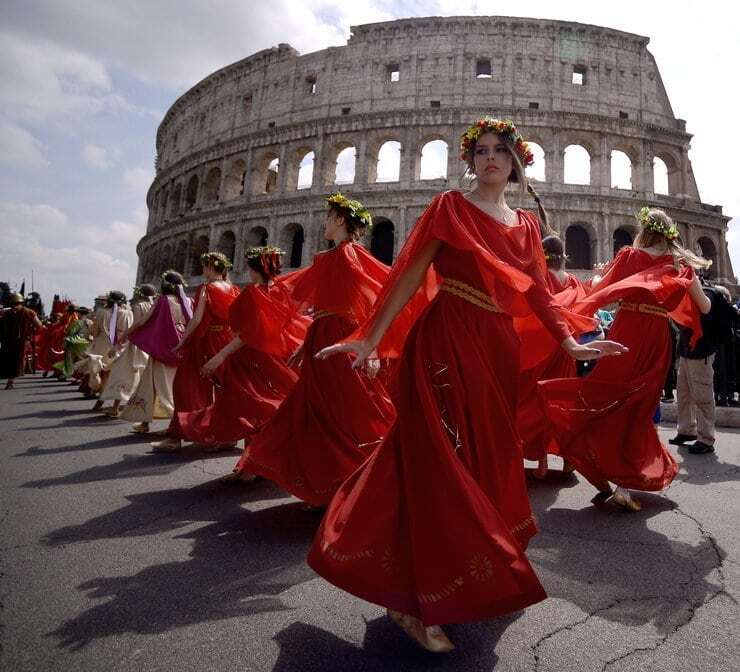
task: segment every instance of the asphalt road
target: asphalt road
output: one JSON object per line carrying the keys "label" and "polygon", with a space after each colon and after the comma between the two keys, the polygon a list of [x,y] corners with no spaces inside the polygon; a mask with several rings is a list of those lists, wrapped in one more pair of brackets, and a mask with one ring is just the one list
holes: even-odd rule
{"label": "asphalt road", "polygon": [[682,472],[665,493],[640,496],[645,508],[637,515],[589,503],[594,491],[578,478],[531,483],[530,495],[542,529],[528,552],[550,598],[528,609],[494,621],[446,628],[458,650],[441,658],[419,650],[383,614],[383,610],[342,593],[316,576],[303,561],[319,519],[270,483],[239,487],[220,485],[217,478],[231,469],[239,453],[211,456],[193,450],[183,455],[151,454],[147,441],[130,433],[128,424],[94,414],[72,386],[28,376],[11,392],[0,391],[0,621],[0,668],[7,672],[66,670],[254,670],[275,672],[425,670],[468,672],[495,670],[585,671],[740,670],[740,532],[740,431],[720,431],[715,455],[695,456],[677,450]]}

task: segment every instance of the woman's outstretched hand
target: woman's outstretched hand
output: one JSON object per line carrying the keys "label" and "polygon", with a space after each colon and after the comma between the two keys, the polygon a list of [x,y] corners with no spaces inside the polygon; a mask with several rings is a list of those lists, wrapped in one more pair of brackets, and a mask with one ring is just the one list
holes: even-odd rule
{"label": "woman's outstretched hand", "polygon": [[350,341],[329,346],[321,350],[313,356],[317,359],[325,359],[332,356],[343,353],[351,353],[355,354],[355,358],[352,364],[352,368],[356,369],[364,365],[366,361],[374,352],[374,348],[364,339],[359,341]]}
{"label": "woman's outstretched hand", "polygon": [[569,354],[574,358],[581,361],[595,360],[607,356],[620,355],[629,351],[629,348],[617,342],[606,340],[596,340],[584,345],[576,345],[568,349]]}

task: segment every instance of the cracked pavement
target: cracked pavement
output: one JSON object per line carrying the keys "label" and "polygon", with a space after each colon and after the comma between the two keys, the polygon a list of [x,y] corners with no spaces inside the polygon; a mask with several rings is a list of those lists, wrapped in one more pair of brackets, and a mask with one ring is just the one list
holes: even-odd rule
{"label": "cracked pavement", "polygon": [[[682,471],[664,493],[639,494],[644,510],[632,515],[608,505],[592,506],[593,489],[579,478],[554,476],[546,482],[530,481],[530,495],[541,529],[527,552],[550,597],[544,602],[501,619],[445,628],[458,649],[441,658],[417,649],[384,615],[383,610],[336,590],[308,569],[304,559],[319,519],[269,482],[229,487],[217,482],[234,465],[239,452],[210,455],[189,448],[184,455],[152,454],[146,438],[130,433],[128,424],[89,412],[93,402],[81,398],[73,386],[28,376],[12,391],[0,393],[0,667],[4,670],[250,670],[275,672],[417,670],[550,672],[555,670],[624,672],[738,669],[740,562],[740,430],[719,430],[716,454],[694,456],[682,449],[674,450]],[[674,430],[666,425],[660,432],[667,439]]]}

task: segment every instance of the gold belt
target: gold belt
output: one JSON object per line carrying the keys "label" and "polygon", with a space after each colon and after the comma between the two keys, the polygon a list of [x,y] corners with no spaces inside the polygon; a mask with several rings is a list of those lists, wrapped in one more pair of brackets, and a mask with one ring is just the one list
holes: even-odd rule
{"label": "gold belt", "polygon": [[330,311],[323,310],[319,311],[318,311],[313,314],[313,319],[314,321],[327,316],[333,315],[336,314]]}
{"label": "gold belt", "polygon": [[473,304],[490,312],[499,313],[503,312],[491,299],[486,293],[467,284],[461,281],[450,278],[444,278],[439,290],[448,292]]}
{"label": "gold belt", "polygon": [[619,304],[620,309],[658,316],[667,318],[667,311],[663,308],[657,305],[640,303],[641,304],[627,302],[623,302]]}
{"label": "gold belt", "polygon": [[224,330],[225,329],[224,325],[214,324],[216,325],[211,325],[208,327],[208,331],[215,332],[219,332]]}

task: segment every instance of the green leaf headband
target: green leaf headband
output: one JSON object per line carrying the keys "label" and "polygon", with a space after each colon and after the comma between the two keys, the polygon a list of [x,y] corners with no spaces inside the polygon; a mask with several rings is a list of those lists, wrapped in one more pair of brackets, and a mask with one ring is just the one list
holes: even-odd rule
{"label": "green leaf headband", "polygon": [[352,217],[361,222],[364,227],[372,228],[372,217],[370,211],[360,202],[356,200],[347,198],[338,191],[325,199],[330,206],[334,206],[344,211]]}
{"label": "green leaf headband", "polygon": [[534,155],[511,119],[500,120],[487,116],[478,120],[462,134],[460,146],[460,158],[465,161],[469,159],[472,146],[484,132],[493,132],[499,135],[507,135],[513,146],[523,166],[528,166],[534,164]]}
{"label": "green leaf headband", "polygon": [[678,238],[680,234],[675,224],[669,226],[651,217],[649,207],[645,206],[641,208],[636,216],[643,228],[664,235],[667,240],[674,240]]}
{"label": "green leaf headband", "polygon": [[200,258],[201,264],[211,266],[221,272],[230,270],[233,266],[224,254],[220,252],[208,252],[202,254]]}
{"label": "green leaf headband", "polygon": [[245,254],[245,258],[252,259],[264,256],[275,255],[281,256],[285,254],[283,250],[274,246],[259,246],[257,247],[250,247]]}

